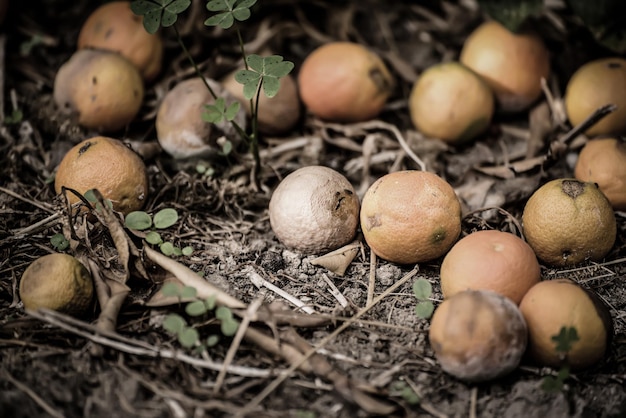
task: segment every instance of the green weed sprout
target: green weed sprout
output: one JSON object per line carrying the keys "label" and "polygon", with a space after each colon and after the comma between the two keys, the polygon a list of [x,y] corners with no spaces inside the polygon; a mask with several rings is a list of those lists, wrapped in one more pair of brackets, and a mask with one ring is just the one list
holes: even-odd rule
{"label": "green weed sprout", "polygon": [[178,15],[184,12],[191,4],[191,0],[136,0],[131,2],[131,9],[135,14],[143,16],[144,28],[150,33],[154,33],[161,27],[173,27],[180,45],[196,73],[203,81],[206,87],[215,100],[214,104],[205,106],[202,119],[210,123],[218,123],[224,120],[229,121],[244,140],[248,143],[255,162],[255,172],[260,169],[260,160],[258,144],[258,107],[261,91],[268,97],[273,97],[279,92],[279,79],[289,74],[294,69],[294,64],[279,55],[264,57],[254,54],[248,55],[245,51],[243,39],[237,23],[245,21],[252,15],[250,9],[258,0],[211,0],[206,3],[207,10],[215,14],[205,20],[205,26],[218,26],[224,30],[234,27],[236,32],[245,68],[235,74],[236,81],[243,85],[244,97],[250,101],[252,129],[250,133],[245,132],[234,120],[241,105],[237,102],[226,107],[225,99],[217,96],[202,75],[197,65],[185,45],[175,25]]}
{"label": "green weed sprout", "polygon": [[63,234],[59,233],[53,235],[50,239],[51,244],[56,250],[61,251],[66,250],[69,246],[69,242],[65,237]]}
{"label": "green weed sprout", "polygon": [[552,336],[551,339],[555,344],[555,348],[558,353],[562,355],[564,363],[558,371],[556,376],[545,376],[540,387],[547,392],[560,392],[564,387],[564,382],[570,375],[570,369],[567,363],[567,354],[571,351],[572,347],[580,338],[575,327],[571,327],[563,326],[558,334]]}
{"label": "green weed sprout", "polygon": [[176,210],[172,208],[165,208],[156,213],[153,218],[147,212],[141,211],[134,211],[127,214],[125,218],[125,226],[130,229],[140,231],[151,230],[145,235],[145,240],[150,244],[159,246],[162,253],[169,256],[174,255],[180,256],[181,255],[190,256],[193,252],[193,247],[187,246],[181,249],[175,246],[170,242],[163,241],[161,235],[156,229],[165,229],[175,224],[178,220],[178,214]]}
{"label": "green weed sprout", "polygon": [[[198,317],[203,316],[210,312],[214,312],[215,318],[220,320],[220,328],[221,332],[224,336],[231,337],[236,333],[239,323],[233,316],[232,312],[229,308],[222,306],[216,308],[216,297],[214,296],[204,299],[197,298],[197,292],[195,288],[187,286],[181,287],[173,283],[166,283],[161,290],[164,296],[177,297],[181,300],[184,299],[194,299],[186,304],[185,309],[186,314],[191,317]],[[201,350],[214,346],[219,342],[219,335],[210,335],[206,339],[202,340],[197,330],[188,324],[186,320],[180,315],[171,312],[165,319],[162,326],[169,332],[177,336],[179,343],[186,348],[194,348]]]}
{"label": "green weed sprout", "polygon": [[415,310],[417,316],[422,319],[427,319],[431,317],[434,311],[434,304],[429,299],[432,294],[432,286],[429,281],[423,278],[419,278],[414,282],[413,287],[413,292],[417,300],[417,304]]}

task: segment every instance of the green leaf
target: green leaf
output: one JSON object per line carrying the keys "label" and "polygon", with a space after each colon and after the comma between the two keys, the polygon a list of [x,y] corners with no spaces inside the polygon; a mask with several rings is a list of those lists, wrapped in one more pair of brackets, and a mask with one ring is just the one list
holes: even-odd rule
{"label": "green leaf", "polygon": [[226,120],[231,121],[234,119],[239,111],[240,107],[240,102],[236,101],[229,105],[224,114]]}
{"label": "green leaf", "polygon": [[86,191],[83,196],[87,201],[91,203],[95,203],[97,200],[96,195],[95,197],[94,189],[90,189]]}
{"label": "green leaf", "polygon": [[158,232],[155,231],[151,231],[146,234],[145,240],[150,244],[154,245],[158,245],[162,243],[163,242],[161,236]]}
{"label": "green leaf", "polygon": [[156,33],[161,26],[166,27],[172,26],[176,22],[178,15],[186,10],[191,5],[191,0],[137,0],[131,2],[131,9],[135,14],[143,16],[143,24],[146,31],[152,34]]}
{"label": "green leaf", "polygon": [[204,21],[205,26],[218,26],[224,29],[229,29],[234,23],[234,19],[232,13],[228,12],[223,12],[225,13],[220,13],[209,18]]}
{"label": "green leaf", "polygon": [[4,122],[6,124],[16,124],[20,123],[23,119],[23,112],[19,109],[14,109],[11,114],[12,115],[6,116],[5,115]]}
{"label": "green leaf", "polygon": [[161,289],[161,292],[164,296],[168,297],[177,296],[175,297],[180,297],[182,296],[180,287],[176,283],[170,282],[168,282],[163,285]]}
{"label": "green leaf", "polygon": [[571,327],[563,326],[560,330],[559,334],[551,336],[552,341],[555,343],[555,348],[557,352],[568,353],[572,348],[573,344],[580,340],[577,331],[575,327]]}
{"label": "green leaf", "polygon": [[237,321],[233,319],[228,319],[226,320],[222,320],[220,328],[223,335],[228,336],[233,336],[236,332],[239,325],[238,321]]}
{"label": "green leaf", "polygon": [[570,377],[570,370],[568,366],[567,365],[563,365],[559,370],[557,374],[557,379],[564,381]]}
{"label": "green leaf", "polygon": [[55,234],[50,238],[50,242],[52,246],[56,249],[60,251],[62,251],[69,247],[69,242],[62,233],[58,233],[56,234]]}
{"label": "green leaf", "polygon": [[215,314],[216,318],[223,321],[227,321],[232,319],[233,317],[232,312],[229,308],[224,306],[221,306],[216,309]]}
{"label": "green leaf", "polygon": [[186,247],[182,248],[182,255],[186,256],[190,256],[192,255],[194,250],[193,247],[189,246],[184,246]]}
{"label": "green leaf", "polygon": [[220,337],[217,335],[210,335],[206,340],[206,346],[209,347],[213,347],[219,343]]}
{"label": "green leaf", "polygon": [[280,78],[286,76],[293,70],[294,66],[293,62],[287,61],[283,61],[283,57],[276,55],[268,57],[264,58],[265,64],[264,75]]}
{"label": "green leaf", "polygon": [[194,347],[199,340],[199,334],[197,330],[193,328],[186,328],[178,333],[178,339],[182,346],[188,348]]}
{"label": "green leaf", "polygon": [[217,296],[216,295],[212,295],[207,298],[206,298],[204,302],[207,309],[207,310],[211,310],[215,309],[217,298]]}
{"label": "green leaf", "polygon": [[208,2],[207,1],[206,7],[208,11],[218,12],[217,11],[223,12],[231,10],[232,6],[235,2],[236,1],[217,0],[213,0]]}
{"label": "green leaf", "polygon": [[526,20],[532,16],[539,16],[543,13],[544,7],[543,0],[478,0],[480,7],[490,16],[495,20],[499,22],[513,32],[519,31]]}
{"label": "green leaf", "polygon": [[280,83],[278,78],[268,76],[263,78],[263,84],[262,84],[265,95],[270,98],[274,97],[278,92],[280,87]]}
{"label": "green leaf", "polygon": [[173,244],[169,242],[165,242],[160,245],[160,249],[163,254],[169,256],[174,255],[174,251],[175,252]]}
{"label": "green leaf", "polygon": [[232,151],[233,146],[231,141],[226,140],[228,141],[225,141],[222,147],[222,154],[226,156],[227,155],[229,155]]}
{"label": "green leaf", "polygon": [[264,70],[264,59],[260,56],[256,54],[251,54],[246,57],[246,61],[249,67],[250,68],[254,70],[256,72],[262,74]]}
{"label": "green leaf", "polygon": [[170,314],[166,316],[163,322],[163,326],[167,331],[171,333],[178,334],[187,326],[186,321],[180,315],[176,314]]}
{"label": "green leaf", "polygon": [[152,225],[152,219],[149,214],[143,211],[134,211],[127,214],[125,218],[125,226],[130,229],[137,230],[144,230],[150,228]]}
{"label": "green leaf", "polygon": [[423,278],[418,278],[413,284],[413,292],[416,298],[420,300],[426,300],[430,298],[432,294],[432,287],[431,283],[427,280]]}
{"label": "green leaf", "polygon": [[256,80],[244,85],[243,91],[244,95],[245,98],[249,100],[256,96],[257,93],[262,79],[261,77],[260,77],[256,79]]}
{"label": "green leaf", "polygon": [[249,70],[240,70],[235,73],[235,80],[241,84],[245,85],[258,80],[260,79],[261,75],[260,73],[255,71]]}
{"label": "green leaf", "polygon": [[154,226],[159,229],[164,229],[169,227],[175,224],[178,220],[178,214],[176,210],[172,208],[166,208],[161,210],[154,215]]}
{"label": "green leaf", "polygon": [[561,391],[563,388],[563,381],[556,378],[552,376],[545,376],[542,381],[541,388],[546,392],[551,393],[555,393]]}
{"label": "green leaf", "polygon": [[250,9],[246,8],[240,8],[238,7],[232,11],[232,16],[238,21],[244,21],[248,19],[251,15]]}
{"label": "green leaf", "polygon": [[206,307],[203,301],[195,301],[188,303],[185,308],[185,311],[188,315],[193,316],[199,316],[204,315],[207,311]]}
{"label": "green leaf", "polygon": [[251,8],[255,3],[256,5],[257,0],[242,0],[237,4],[237,8]]}
{"label": "green leaf", "polygon": [[197,296],[197,289],[191,286],[185,286],[181,289],[180,294],[181,298],[190,299],[188,298],[193,298]]}
{"label": "green leaf", "polygon": [[422,319],[427,319],[431,317],[434,311],[434,304],[430,301],[421,301],[419,302],[418,302],[415,308],[415,312],[418,317]]}

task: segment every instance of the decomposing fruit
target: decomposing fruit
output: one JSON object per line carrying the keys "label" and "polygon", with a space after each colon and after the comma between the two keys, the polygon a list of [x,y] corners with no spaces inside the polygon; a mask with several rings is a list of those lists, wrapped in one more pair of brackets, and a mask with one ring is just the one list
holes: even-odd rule
{"label": "decomposing fruit", "polygon": [[614,209],[622,211],[626,210],[626,144],[622,138],[600,138],[589,141],[580,152],[575,168],[575,177],[580,181],[596,183],[599,188],[608,199]]}
{"label": "decomposing fruit", "polygon": [[414,85],[409,100],[411,118],[416,128],[427,136],[437,138],[453,143],[461,143],[472,139],[486,130],[491,120],[494,110],[494,100],[492,91],[483,80],[470,69],[456,62],[448,62],[429,67],[419,78]]}
{"label": "decomposing fruit", "polygon": [[525,206],[522,217],[524,235],[539,259],[551,265],[560,266],[577,264],[585,260],[599,261],[610,251],[615,241],[617,226],[614,212],[609,201],[594,183],[588,183],[573,179],[555,179],[543,185],[532,194]]}
{"label": "decomposing fruit", "polygon": [[[293,128],[300,118],[301,112],[301,106],[295,79],[290,74],[279,79],[280,87],[277,94],[271,98],[267,97],[262,91],[258,105],[258,128],[260,132],[271,135],[277,135],[286,133]],[[225,77],[222,81],[223,87],[239,100],[246,111],[250,116],[250,101],[245,98],[243,92],[243,85],[235,80],[235,71]]]}
{"label": "decomposing fruit", "polygon": [[[520,309],[528,325],[529,333],[528,353],[533,360],[542,366],[558,367],[566,363],[574,370],[584,369],[600,361],[606,353],[613,331],[613,326],[609,310],[599,297],[592,292],[585,289],[573,281],[564,278],[541,282],[531,288],[524,297],[520,305]],[[558,340],[553,339],[561,332],[562,327],[575,328],[579,340],[573,343],[570,350],[565,353],[557,350]]]}
{"label": "decomposing fruit", "polygon": [[428,261],[444,255],[456,241],[461,231],[461,206],[452,186],[434,173],[414,170],[408,170],[386,174],[371,185],[363,197],[360,218],[361,227],[366,241],[374,253],[383,259],[400,264],[408,264]]}
{"label": "decomposing fruit", "polygon": [[[156,118],[156,125],[157,139],[164,150],[175,158],[206,157],[213,157],[222,151],[222,144],[217,142],[228,140],[235,146],[240,142],[241,138],[238,133],[229,121],[223,120],[217,123],[212,123],[204,120],[202,115],[206,110],[206,106],[216,102],[201,78],[195,77],[180,82],[166,94],[159,108]],[[204,78],[218,97],[224,98],[227,107],[237,99],[214,80]],[[244,111],[240,110],[234,120],[245,130],[246,117]]]}
{"label": "decomposing fruit", "polygon": [[129,1],[113,1],[100,6],[93,11],[84,23],[79,34],[77,44],[78,49],[89,48],[108,50],[118,52],[135,65],[145,80],[149,81],[154,79],[158,74],[162,64],[163,48],[162,41],[159,34],[150,34],[144,28],[141,16],[135,15],[131,10]]}
{"label": "decomposing fruit", "polygon": [[287,176],[281,181],[273,193],[269,205],[269,214],[271,227],[278,239],[286,246],[302,253],[313,254],[334,250],[352,241],[356,233],[359,213],[359,200],[350,182],[340,173],[330,168],[322,166],[307,166],[298,169]]}
{"label": "decomposing fruit", "polygon": [[[99,136],[87,139],[76,145],[66,153],[58,168],[55,179],[55,191],[61,194],[63,186],[73,189],[82,194],[92,189],[98,189],[105,199],[109,199],[112,203],[114,209],[125,214],[142,208],[147,198],[148,192],[148,182],[146,168],[141,158],[132,150],[119,140],[106,137]],[[66,194],[72,204],[78,202],[78,198],[71,192]]]}
{"label": "decomposing fruit", "polygon": [[565,107],[570,123],[575,126],[582,122],[600,107],[610,104],[616,105],[617,109],[584,132],[589,136],[606,135],[617,135],[626,133],[626,59],[617,57],[594,60],[580,67],[570,79],[567,85],[565,95]]}
{"label": "decomposing fruit", "polygon": [[541,83],[542,78],[548,79],[550,72],[550,58],[548,50],[540,37],[531,33],[513,33],[496,21],[487,21],[474,30],[464,42],[459,61],[480,75],[493,90],[501,110],[508,112],[514,112],[524,110],[540,97],[542,92]]}
{"label": "decomposing fruit", "polygon": [[118,130],[129,124],[136,116],[141,106],[144,95],[143,81],[136,67],[125,58],[118,54],[110,51],[84,49],[75,52],[69,60],[58,70],[54,84],[54,101],[64,112],[75,115],[79,124],[87,128],[108,132]]}
{"label": "decomposing fruit", "polygon": [[378,55],[359,44],[348,42],[331,42],[320,47],[313,51],[303,62],[298,77],[298,85],[301,98],[308,110],[315,115],[325,120],[343,122],[356,122],[371,119],[379,114],[386,102],[394,86],[394,79]]}
{"label": "decomposing fruit", "polygon": [[24,272],[20,282],[19,293],[25,309],[34,310],[45,308],[73,315],[80,315],[85,313],[92,304],[93,300],[93,283],[89,271],[75,258],[69,255],[60,253],[53,253],[38,258],[29,265]]}
{"label": "decomposing fruit", "polygon": [[429,339],[437,359],[444,371],[460,379],[468,381],[485,381],[503,376],[514,370],[519,364],[527,346],[527,326],[517,305],[507,298],[494,292],[486,290],[465,290],[443,301],[435,311],[430,324]]}
{"label": "decomposing fruit", "polygon": [[459,240],[445,256],[441,266],[440,274],[443,297],[447,298],[467,289],[477,290],[484,289],[493,291],[507,297],[518,305],[525,293],[540,280],[540,267],[532,248],[523,240],[514,234],[495,230],[485,230],[472,233]]}

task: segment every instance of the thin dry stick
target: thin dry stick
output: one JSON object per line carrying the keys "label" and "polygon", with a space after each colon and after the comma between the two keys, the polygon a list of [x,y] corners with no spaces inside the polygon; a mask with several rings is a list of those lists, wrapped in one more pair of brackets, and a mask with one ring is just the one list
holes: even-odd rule
{"label": "thin dry stick", "polygon": [[470,406],[469,417],[472,418],[476,418],[477,393],[477,388],[473,386],[471,393],[470,402]]}
{"label": "thin dry stick", "polygon": [[376,255],[373,250],[370,253],[370,260],[369,279],[366,306],[368,306],[372,303],[374,296],[375,285],[376,273],[376,268],[377,260]]}
{"label": "thin dry stick", "polygon": [[418,273],[418,266],[414,266],[416,267],[373,300],[373,302],[360,310],[352,317],[341,325],[333,332],[323,339],[314,347],[307,351],[298,362],[292,364],[285,372],[280,375],[268,385],[239,412],[236,416],[243,417],[259,406],[262,401],[274,391],[298,368],[320,349],[350,326],[387,296],[395,291]]}
{"label": "thin dry stick", "polygon": [[5,369],[3,367],[2,371],[2,375],[10,382],[20,390],[26,394],[49,415],[55,418],[63,418],[64,414],[58,411],[52,407],[47,403],[43,399],[27,386],[16,379]]}
{"label": "thin dry stick", "polygon": [[48,206],[30,199],[24,197],[10,190],[3,187],[0,187],[0,192],[2,192],[26,203],[28,203],[46,212],[50,213],[54,213],[55,211]]}

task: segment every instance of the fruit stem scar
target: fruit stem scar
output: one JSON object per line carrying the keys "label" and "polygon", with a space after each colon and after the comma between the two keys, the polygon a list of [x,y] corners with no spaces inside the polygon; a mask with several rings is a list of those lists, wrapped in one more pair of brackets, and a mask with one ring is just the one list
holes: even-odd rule
{"label": "fruit stem scar", "polygon": [[384,94],[391,90],[391,84],[388,78],[382,72],[378,67],[374,67],[370,69],[368,74],[370,78],[376,86],[379,94]]}
{"label": "fruit stem scar", "polygon": [[86,152],[93,144],[93,143],[89,141],[90,142],[85,143],[84,145],[80,147],[78,152],[79,156]]}
{"label": "fruit stem scar", "polygon": [[577,180],[563,180],[561,187],[563,192],[570,197],[574,199],[583,194],[585,188],[585,184]]}

